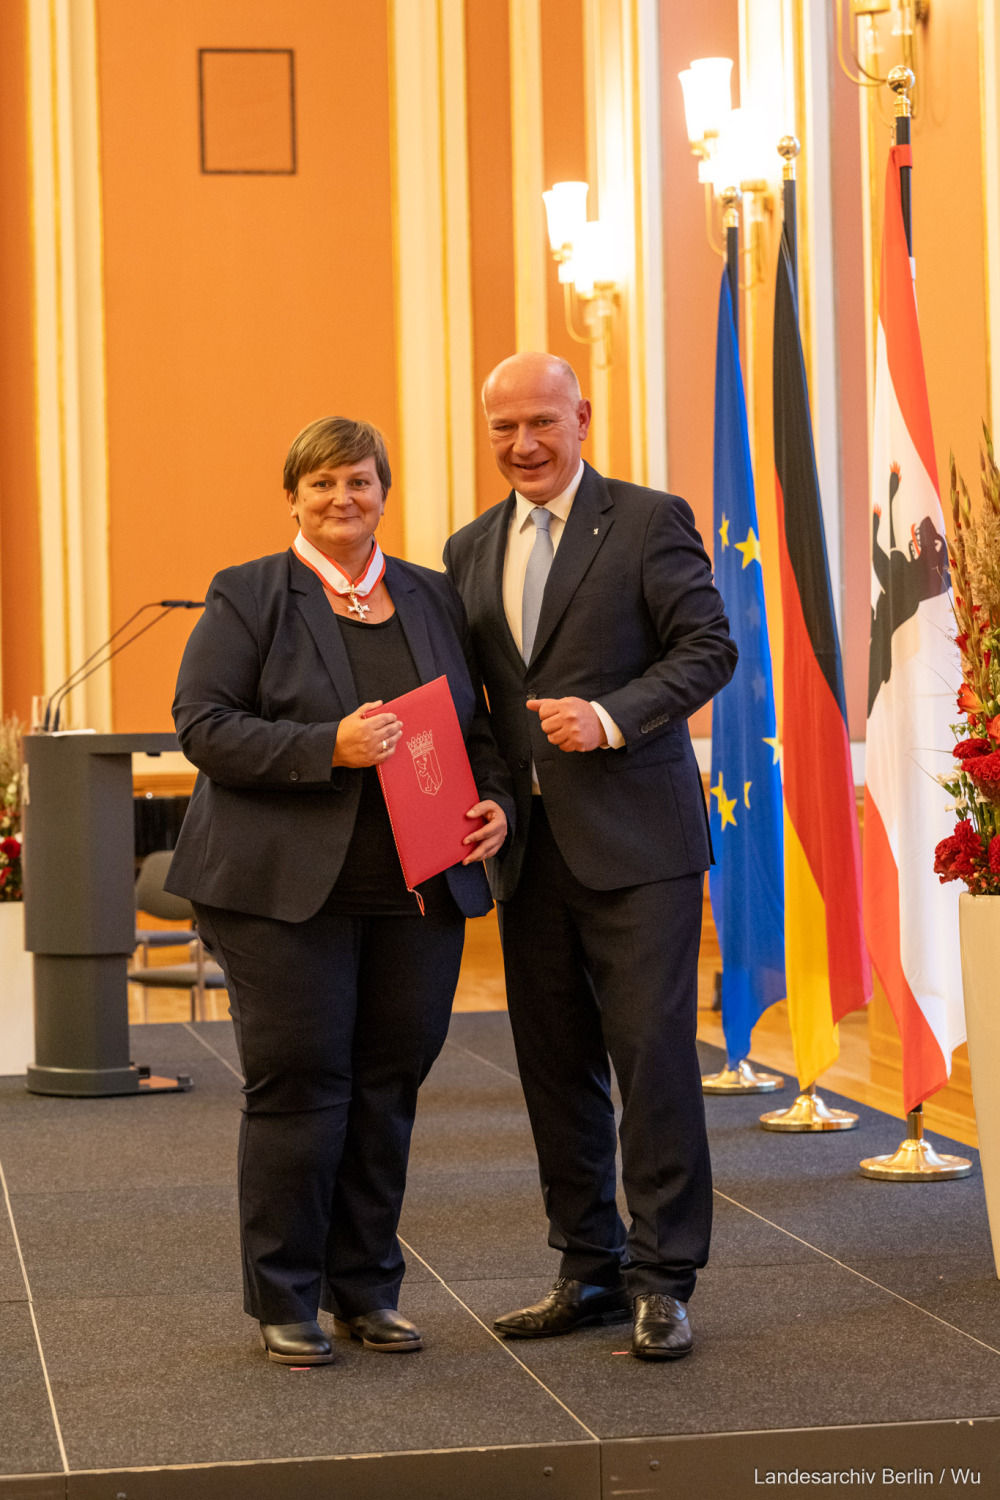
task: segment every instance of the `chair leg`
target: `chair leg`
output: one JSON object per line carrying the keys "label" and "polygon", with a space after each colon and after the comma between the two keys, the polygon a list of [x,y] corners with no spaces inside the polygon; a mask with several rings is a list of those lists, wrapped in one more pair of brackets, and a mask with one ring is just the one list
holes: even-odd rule
{"label": "chair leg", "polygon": [[196,938],[196,972],[197,978],[192,1004],[197,1007],[198,1019],[204,1020],[205,1016],[205,986],[204,979],[205,951],[201,939]]}
{"label": "chair leg", "polygon": [[[143,1024],[148,1024],[148,990],[146,986],[141,986],[142,1000],[142,1018]],[[148,943],[140,943],[139,948],[141,955],[141,966],[144,968],[148,967],[149,961],[149,947]]]}

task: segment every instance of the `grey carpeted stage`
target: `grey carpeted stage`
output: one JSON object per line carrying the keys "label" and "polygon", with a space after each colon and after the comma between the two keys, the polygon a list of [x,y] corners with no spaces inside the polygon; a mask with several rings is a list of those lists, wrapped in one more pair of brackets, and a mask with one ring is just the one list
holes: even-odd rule
{"label": "grey carpeted stage", "polygon": [[20,1080],[0,1080],[0,1154],[7,1194],[0,1230],[0,1500],[177,1500],[403,1496],[418,1500],[608,1500],[614,1496],[743,1497],[798,1483],[895,1497],[937,1490],[1000,1494],[1000,1286],[993,1272],[980,1176],[939,1186],[890,1186],[859,1177],[859,1158],[897,1145],[901,1123],[864,1108],[859,1131],[816,1137],[769,1135],[754,1127],[768,1099],[708,1099],[717,1199],[713,1258],[692,1305],[696,1352],[678,1365],[642,1364],[628,1356],[626,1328],[594,1329],[539,1343],[502,1344],[488,1331],[493,1315],[538,1296],[554,1275],[506,1014],[457,1015],[445,1050],[422,1094],[402,1229],[409,1263],[402,1306],[425,1330],[424,1353],[389,1359],[340,1342],[334,1366],[299,1372],[266,1363],[241,1308],[233,1178],[240,1084],[229,1023],[141,1027],[134,1032],[135,1058],[159,1073],[192,1073],[191,1094],[83,1102],[28,1096]]}

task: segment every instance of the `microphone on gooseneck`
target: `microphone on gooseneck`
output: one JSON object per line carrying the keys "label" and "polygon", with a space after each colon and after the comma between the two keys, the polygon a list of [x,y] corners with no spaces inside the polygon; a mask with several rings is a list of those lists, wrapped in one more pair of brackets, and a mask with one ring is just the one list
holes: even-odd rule
{"label": "microphone on gooseneck", "polygon": [[[107,663],[122,650],[175,609],[204,609],[204,601],[177,599],[164,599],[148,602],[141,606],[103,643],[54,690],[47,700],[42,725],[42,732],[54,732],[58,731],[61,706],[68,693]],[[159,608],[162,612],[140,628],[111,651],[101,660],[96,660],[142,613],[153,608]]]}

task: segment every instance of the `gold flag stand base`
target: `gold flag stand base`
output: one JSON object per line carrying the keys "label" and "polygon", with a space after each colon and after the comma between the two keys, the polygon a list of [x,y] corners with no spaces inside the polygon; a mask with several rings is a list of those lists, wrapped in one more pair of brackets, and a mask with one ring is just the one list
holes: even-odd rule
{"label": "gold flag stand base", "polygon": [[821,1097],[812,1088],[801,1093],[788,1109],[767,1112],[760,1116],[760,1124],[765,1130],[791,1132],[814,1132],[851,1129],[857,1126],[858,1116],[850,1112],[829,1107]]}
{"label": "gold flag stand base", "polygon": [[702,1076],[702,1089],[704,1094],[715,1095],[754,1094],[773,1092],[784,1088],[784,1078],[779,1075],[756,1072],[749,1060],[745,1058],[739,1061],[734,1068],[726,1067],[716,1073]]}
{"label": "gold flag stand base", "polygon": [[923,1136],[923,1119],[922,1104],[907,1115],[907,1136],[894,1153],[865,1159],[860,1164],[860,1172],[867,1177],[881,1180],[913,1182],[950,1180],[967,1176],[971,1172],[972,1163],[969,1159],[937,1152]]}

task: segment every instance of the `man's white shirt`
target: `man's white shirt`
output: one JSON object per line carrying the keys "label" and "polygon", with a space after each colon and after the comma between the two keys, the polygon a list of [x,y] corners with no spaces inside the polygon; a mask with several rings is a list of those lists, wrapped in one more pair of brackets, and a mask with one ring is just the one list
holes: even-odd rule
{"label": "man's white shirt", "polygon": [[[509,524],[504,564],[502,590],[505,615],[519,653],[522,648],[522,601],[525,573],[536,535],[536,528],[529,518],[537,503],[515,491],[515,509]],[[583,461],[567,488],[545,506],[552,516],[549,529],[554,555],[558,549],[568,516],[584,473]],[[603,726],[609,744],[605,748],[619,748],[624,745],[624,737],[616,723],[598,703],[590,701]],[[539,790],[533,773],[533,791]]]}

